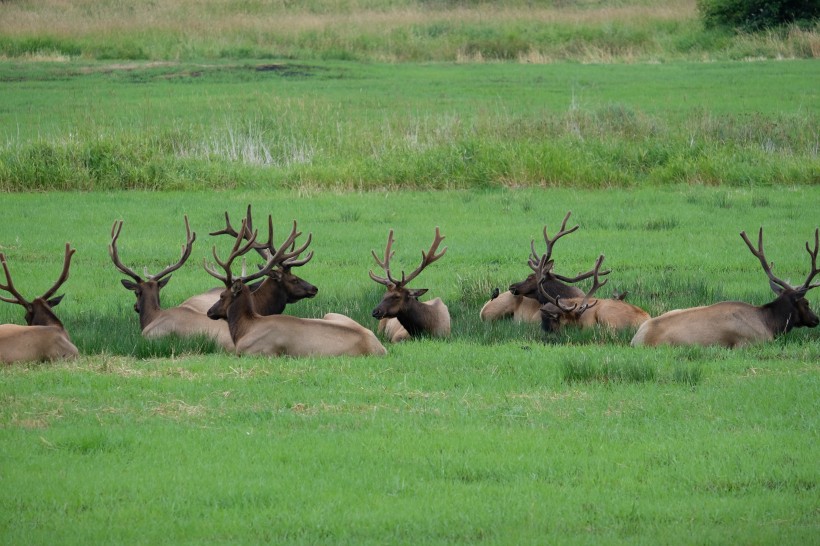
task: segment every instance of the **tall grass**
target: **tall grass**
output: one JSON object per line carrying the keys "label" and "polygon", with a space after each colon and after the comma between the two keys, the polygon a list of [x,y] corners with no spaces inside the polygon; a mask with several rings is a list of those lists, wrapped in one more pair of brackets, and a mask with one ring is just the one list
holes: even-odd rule
{"label": "tall grass", "polygon": [[730,32],[704,29],[697,18],[694,0],[657,2],[640,1],[548,3],[514,2],[432,2],[423,0],[324,2],[232,2],[225,0],[202,2],[191,0],[159,4],[145,0],[121,4],[114,2],[62,2],[51,0],[40,2],[0,2],[0,55],[21,59],[73,57],[92,59],[170,60],[260,58],[324,59],[398,62],[441,61],[505,61],[545,63],[558,61],[617,62],[757,58],[816,58],[820,43],[816,29],[775,31],[751,35],[736,35]]}
{"label": "tall grass", "polygon": [[[0,94],[15,112],[0,123],[0,187],[2,191],[307,187],[363,189],[384,188],[455,188],[517,186],[635,187],[685,183],[730,186],[810,184],[819,183],[817,111],[811,105],[813,64],[805,62],[713,65],[633,66],[614,71],[606,66],[448,66],[273,63],[87,65],[4,65],[2,74],[12,80]],[[706,84],[720,88],[712,94],[704,91]]]}

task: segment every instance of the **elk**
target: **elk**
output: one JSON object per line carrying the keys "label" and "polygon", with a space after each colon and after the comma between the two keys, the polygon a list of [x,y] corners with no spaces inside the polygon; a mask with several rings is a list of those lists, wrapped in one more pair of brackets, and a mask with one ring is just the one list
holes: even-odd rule
{"label": "elk", "polygon": [[568,325],[586,328],[601,325],[616,330],[638,327],[651,317],[641,308],[623,301],[621,296],[611,299],[591,299],[595,292],[607,283],[608,279],[601,282],[599,277],[611,271],[599,272],[604,259],[603,254],[598,257],[592,270],[593,285],[583,297],[565,297],[550,295],[543,285],[548,285],[553,275],[552,271],[553,263],[546,255],[541,259],[538,269],[538,288],[542,299],[546,302],[541,306],[542,330],[549,332],[556,331]]}
{"label": "elk", "polygon": [[[285,355],[294,356],[385,355],[386,351],[373,332],[365,328],[347,316],[335,313],[328,313],[321,319],[312,319],[281,315],[264,316],[257,313],[247,283],[262,277],[274,266],[295,256],[293,252],[287,253],[286,249],[298,235],[295,222],[290,235],[260,270],[249,275],[233,276],[231,269],[232,263],[237,257],[252,249],[257,233],[252,234],[246,243],[242,245],[243,235],[238,235],[232,250],[226,260],[220,260],[214,246],[213,257],[226,274],[219,273],[214,266],[203,265],[209,274],[222,281],[226,288],[221,293],[218,301],[209,309],[207,316],[216,321],[226,320],[237,354]],[[241,234],[246,230],[244,222]]]}
{"label": "elk", "polygon": [[711,305],[671,311],[647,321],[639,328],[631,342],[633,346],[646,345],[650,346],[665,345],[717,345],[732,348],[763,341],[768,341],[795,328],[819,326],[820,320],[811,310],[806,295],[808,291],[820,285],[810,283],[818,272],[817,260],[819,241],[817,228],[815,232],[814,251],[806,241],[806,249],[811,259],[811,270],[803,284],[795,288],[774,275],[764,253],[763,244],[763,227],[759,229],[757,249],[743,230],[740,235],[751,252],[759,261],[769,280],[770,287],[777,296],[775,300],[761,306],[755,306],[744,302],[728,301]]}
{"label": "elk", "polygon": [[[546,253],[542,256],[535,249],[534,238],[531,242],[531,255],[528,261],[528,266],[534,271],[522,281],[510,285],[508,291],[496,295],[482,307],[480,314],[481,320],[495,320],[511,316],[517,321],[530,322],[541,322],[541,305],[547,302],[540,295],[537,270],[543,256],[548,262],[551,258],[554,245],[557,240],[577,230],[579,225],[567,229],[566,225],[571,214],[569,210],[563,219],[560,229],[554,237],[550,238],[545,225],[543,229],[543,235],[546,245]],[[544,290],[553,297],[584,297],[584,292],[570,284],[591,277],[591,271],[573,278],[565,277],[554,273],[545,281]]]}
{"label": "elk", "polygon": [[76,250],[66,243],[64,261],[62,272],[56,282],[41,296],[29,302],[14,286],[5,256],[0,252],[0,258],[6,279],[6,285],[0,284],[0,289],[11,294],[11,298],[0,296],[0,300],[23,306],[26,311],[25,318],[27,325],[6,324],[0,325],[0,362],[6,363],[40,361],[48,361],[74,358],[79,354],[78,349],[72,342],[62,323],[53,311],[53,307],[59,304],[63,296],[52,297],[68,278],[71,259]]}
{"label": "elk", "polygon": [[[282,314],[287,304],[295,303],[305,298],[314,298],[317,294],[319,289],[307,281],[292,273],[292,268],[303,266],[313,258],[313,251],[302,259],[297,258],[310,244],[313,234],[308,234],[307,240],[296,253],[294,247],[291,251],[292,257],[280,263],[266,275],[263,280],[250,285],[256,310],[261,315]],[[185,300],[180,306],[187,307],[205,313],[215,304],[225,287],[218,287]],[[267,244],[255,243],[253,247],[265,260],[275,253],[273,238],[272,217],[268,215],[269,239]],[[209,233],[213,236],[226,234],[235,238],[240,234],[231,224],[227,210],[225,216],[226,228]],[[252,231],[251,205],[248,205],[246,216],[246,230],[244,236],[247,240]]]}
{"label": "elk", "polygon": [[390,229],[383,259],[379,259],[375,251],[371,251],[376,262],[387,276],[382,277],[375,275],[371,269],[368,274],[372,280],[385,286],[387,290],[379,304],[372,310],[372,316],[380,321],[378,331],[383,334],[392,342],[398,342],[413,337],[425,334],[437,337],[446,337],[450,335],[451,327],[450,315],[447,307],[439,297],[422,303],[417,299],[426,293],[429,289],[408,289],[407,284],[416,278],[428,266],[439,259],[446,253],[447,247],[437,254],[438,247],[444,239],[440,234],[439,227],[435,227],[435,237],[427,252],[422,251],[422,259],[420,265],[407,276],[403,270],[400,280],[393,277],[390,268],[390,261],[394,254],[392,247],[394,240],[394,231]]}
{"label": "elk", "polygon": [[109,254],[116,268],[133,280],[122,279],[121,283],[125,288],[134,292],[136,297],[135,310],[139,315],[142,336],[147,339],[153,339],[175,334],[184,337],[203,335],[215,340],[224,349],[234,349],[227,323],[212,321],[203,313],[187,307],[180,306],[162,310],[160,303],[160,291],[169,281],[172,273],[180,268],[190,256],[193,244],[196,239],[196,233],[191,231],[187,216],[185,216],[186,242],[182,247],[180,260],[152,276],[145,270],[145,279],[121,262],[117,245],[124,221],[115,221],[112,228]]}

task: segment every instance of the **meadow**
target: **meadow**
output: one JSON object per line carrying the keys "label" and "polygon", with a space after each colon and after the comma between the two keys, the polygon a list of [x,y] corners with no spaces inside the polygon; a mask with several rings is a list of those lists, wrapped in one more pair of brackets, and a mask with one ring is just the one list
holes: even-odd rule
{"label": "meadow", "polygon": [[[775,274],[799,285],[811,266],[805,245],[819,225],[817,25],[746,34],[702,28],[692,2],[469,2],[442,0],[255,1],[77,2],[14,0],[0,3],[0,246],[19,291],[39,296],[58,276],[66,241],[78,249],[57,312],[82,355],[76,361],[5,366],[0,374],[0,544],[659,544],[814,544],[818,535],[820,331],[801,329],[747,348],[632,348],[631,331],[571,330],[546,335],[537,324],[481,323],[477,312],[492,292],[526,276],[530,242],[556,230],[568,210],[581,229],[555,245],[556,268],[568,274],[589,269],[600,253],[613,271],[601,295],[617,290],[652,314],[730,299],[761,305],[774,299],[765,274],[738,234],[764,228],[766,252]],[[219,284],[201,268],[214,246],[224,255],[231,241],[207,234],[224,226],[224,211],[237,221],[250,203],[258,226],[271,213],[279,240],[294,220],[313,237],[314,258],[298,273],[320,288],[317,297],[288,307],[287,313],[311,318],[338,311],[375,330],[371,312],[384,290],[367,276],[393,228],[397,267],[413,270],[439,225],[449,251],[413,283],[448,303],[453,336],[393,345],[379,358],[269,358],[228,355],[206,339],[143,340],[133,302],[108,254],[112,223],[123,219],[119,256],[135,271],[155,271],[178,260],[186,214],[197,237],[192,256],[161,292],[166,307]],[[1,303],[0,323],[23,323],[22,308]],[[816,313],[820,307],[820,289],[807,295]]]}

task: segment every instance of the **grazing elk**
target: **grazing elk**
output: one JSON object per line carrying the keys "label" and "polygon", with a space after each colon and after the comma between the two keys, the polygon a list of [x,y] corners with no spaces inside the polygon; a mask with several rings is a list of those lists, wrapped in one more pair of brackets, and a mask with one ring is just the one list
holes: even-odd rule
{"label": "grazing elk", "polygon": [[187,216],[185,216],[186,242],[182,247],[182,254],[177,263],[167,267],[155,275],[149,275],[146,270],[144,279],[121,262],[118,252],[117,244],[124,221],[115,221],[112,228],[109,254],[116,268],[134,281],[122,279],[121,283],[125,288],[134,292],[136,297],[135,310],[139,315],[142,336],[149,340],[175,334],[184,337],[203,335],[215,340],[224,349],[234,349],[227,323],[210,320],[205,313],[186,307],[180,306],[162,310],[160,303],[160,291],[170,280],[170,274],[180,268],[187,260],[191,253],[196,234],[191,232]]}
{"label": "grazing elk", "polygon": [[592,271],[593,285],[585,295],[580,297],[569,297],[553,296],[543,287],[551,281],[553,262],[545,255],[538,266],[539,292],[545,303],[541,306],[542,330],[549,332],[556,331],[568,325],[586,328],[601,325],[616,330],[638,327],[651,317],[641,308],[623,301],[620,297],[609,299],[591,299],[595,292],[607,283],[608,279],[601,282],[599,276],[610,272],[599,272],[605,256],[600,254]]}
{"label": "grazing elk", "polygon": [[[283,314],[286,305],[296,303],[302,299],[315,297],[319,289],[307,281],[292,273],[292,268],[304,265],[314,256],[312,251],[305,258],[299,259],[299,255],[311,244],[312,234],[308,234],[307,241],[295,252],[295,247],[291,249],[292,257],[280,263],[267,274],[263,280],[249,285],[257,312],[262,315]],[[206,313],[218,299],[225,287],[218,287],[185,300],[180,306],[187,307]],[[272,217],[268,216],[269,240],[267,244],[255,243],[253,247],[266,261],[275,251],[273,236]],[[236,238],[239,234],[231,224],[229,214],[225,212],[226,228],[209,233],[213,236],[226,234]],[[244,237],[249,238],[252,231],[251,205],[248,205],[246,216],[246,231]]]}
{"label": "grazing elk", "polygon": [[632,340],[631,345],[719,345],[732,348],[760,341],[768,341],[797,327],[817,327],[820,320],[811,310],[805,297],[808,291],[820,285],[810,283],[818,272],[817,262],[818,248],[818,229],[815,230],[815,242],[813,252],[806,241],[806,249],[811,259],[811,270],[803,284],[795,288],[774,275],[763,251],[763,229],[761,226],[756,249],[743,230],[740,235],[754,256],[758,259],[769,279],[771,288],[777,296],[775,300],[762,306],[754,306],[745,302],[728,301],[706,306],[671,311],[645,322],[638,330]]}
{"label": "grazing elk", "polygon": [[422,262],[409,276],[402,271],[400,280],[393,277],[390,268],[390,261],[394,254],[392,249],[394,231],[390,230],[385,250],[384,259],[380,260],[375,251],[371,251],[376,262],[385,273],[386,277],[380,277],[369,271],[370,278],[376,282],[385,286],[387,290],[381,301],[372,311],[372,316],[380,321],[378,331],[383,334],[393,343],[424,334],[439,337],[450,336],[451,324],[448,308],[440,298],[422,302],[417,299],[429,289],[408,289],[407,284],[413,280],[427,267],[445,254],[447,246],[440,253],[436,253],[440,244],[445,239],[440,234],[439,227],[436,227],[434,240],[427,252],[422,251]]}
{"label": "grazing elk", "polygon": [[[286,355],[295,356],[383,355],[387,352],[374,333],[348,317],[337,313],[328,313],[321,319],[311,319],[282,315],[262,316],[256,312],[250,290],[247,283],[262,277],[278,264],[299,254],[285,251],[298,235],[295,224],[289,237],[268,259],[264,267],[252,274],[236,277],[232,274],[231,266],[234,259],[252,249],[256,236],[254,232],[243,246],[243,236],[239,235],[229,256],[225,261],[220,260],[214,246],[213,257],[226,274],[221,274],[214,268],[204,265],[207,272],[223,282],[226,287],[222,292],[219,299],[206,314],[216,321],[226,320],[238,354]],[[241,232],[245,231],[245,222]]]}
{"label": "grazing elk", "polygon": [[27,325],[6,324],[0,325],[0,362],[6,363],[36,361],[46,361],[73,358],[78,355],[78,349],[71,341],[62,323],[51,309],[59,304],[63,296],[51,298],[68,278],[71,259],[76,250],[67,243],[65,249],[64,263],[62,273],[52,287],[41,296],[31,301],[25,299],[14,287],[4,253],[0,253],[0,258],[6,279],[6,285],[0,284],[0,289],[11,294],[12,298],[0,296],[0,300],[23,306],[26,311],[25,318]]}
{"label": "grazing elk", "polygon": [[[482,307],[480,314],[481,320],[495,320],[511,316],[515,321],[536,322],[541,321],[541,305],[547,302],[540,295],[537,270],[543,256],[549,262],[552,255],[554,245],[558,239],[577,230],[579,224],[567,230],[566,225],[571,214],[569,210],[564,218],[559,231],[553,238],[548,237],[546,225],[543,229],[543,234],[546,245],[546,253],[542,256],[536,252],[534,240],[531,240],[531,254],[528,264],[533,271],[525,280],[510,285],[508,291],[496,295]],[[584,292],[568,283],[576,282],[591,277],[591,271],[572,278],[566,277],[553,273],[542,288],[550,295],[554,297],[584,297]]]}

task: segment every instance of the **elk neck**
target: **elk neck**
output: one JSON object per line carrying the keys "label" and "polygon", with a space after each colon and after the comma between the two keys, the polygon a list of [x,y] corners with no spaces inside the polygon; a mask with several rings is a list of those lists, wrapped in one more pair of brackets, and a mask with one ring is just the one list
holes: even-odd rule
{"label": "elk neck", "polygon": [[288,297],[285,289],[280,282],[275,280],[270,277],[267,277],[259,283],[250,286],[255,309],[262,315],[269,315],[282,314],[288,302]]}
{"label": "elk neck", "polygon": [[41,298],[37,298],[32,302],[30,311],[27,310],[27,315],[26,320],[27,324],[35,326],[57,326],[64,330],[63,324],[53,311],[46,301]]}
{"label": "elk neck", "polygon": [[227,308],[227,320],[231,337],[235,343],[245,335],[252,325],[254,320],[257,316],[251,291],[248,286],[242,284],[235,292]]}
{"label": "elk neck", "polygon": [[420,302],[411,296],[405,303],[396,315],[396,317],[400,323],[412,337],[416,337],[425,333],[433,332],[436,326],[435,322],[436,318],[434,311],[431,307]]}

